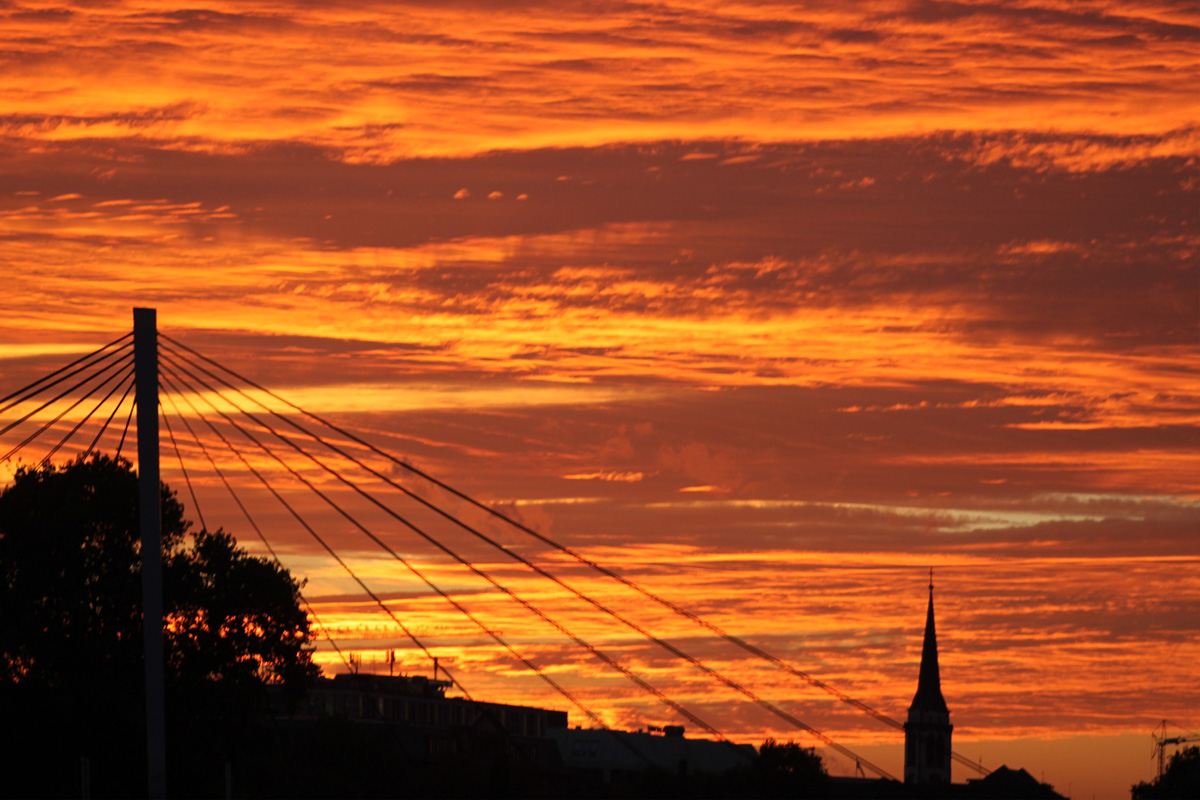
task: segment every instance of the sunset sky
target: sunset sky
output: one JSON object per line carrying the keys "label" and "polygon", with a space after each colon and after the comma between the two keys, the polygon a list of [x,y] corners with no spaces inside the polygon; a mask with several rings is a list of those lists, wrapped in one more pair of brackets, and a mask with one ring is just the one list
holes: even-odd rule
{"label": "sunset sky", "polygon": [[[942,677],[958,751],[991,766],[1023,767],[1072,797],[1127,798],[1130,782],[1151,778],[1150,732],[1161,721],[1200,730],[1200,13],[1193,2],[629,2],[225,2],[8,0],[0,3],[0,395],[130,330],[132,306],[157,307],[161,330],[454,485],[898,719],[916,688],[928,568],[935,568]],[[589,721],[279,469],[279,481],[477,697],[571,710],[571,725]],[[515,533],[504,541],[887,769],[902,775],[902,736]],[[679,723],[674,713],[379,514],[363,513],[398,547],[618,728]],[[737,741],[809,738],[495,554],[444,533],[474,559]],[[430,675],[432,667],[231,456],[223,459],[318,611],[367,661],[394,647],[405,670]],[[184,446],[203,512],[260,553],[252,532],[195,446]],[[171,450],[162,473],[191,507]],[[328,673],[341,664],[324,642],[316,656]],[[854,763],[826,751],[831,771],[849,775]]]}

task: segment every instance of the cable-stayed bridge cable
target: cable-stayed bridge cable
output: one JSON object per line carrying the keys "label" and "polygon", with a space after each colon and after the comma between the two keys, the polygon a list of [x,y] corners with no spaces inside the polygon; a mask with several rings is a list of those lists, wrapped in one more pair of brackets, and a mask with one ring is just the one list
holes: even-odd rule
{"label": "cable-stayed bridge cable", "polygon": [[[669,652],[793,726],[812,735],[831,747],[865,765],[878,774],[891,777],[886,771],[845,748],[820,731],[808,725],[736,681],[710,667],[672,643],[654,635],[636,623],[582,592],[520,555],[504,547],[494,540],[408,490],[339,448],[289,420],[290,424],[399,490],[588,603]],[[725,738],[709,725],[591,646],[571,634],[551,619],[413,525],[357,486],[304,451],[288,439],[232,401],[201,379],[196,379],[204,388],[220,397],[243,414],[325,469],[348,486],[393,516],[421,536],[459,561],[585,648],[678,712],[720,738]],[[198,367],[215,380],[230,385],[204,368]],[[234,387],[229,387],[260,405],[264,405]]]}
{"label": "cable-stayed bridge cable", "polygon": [[[615,734],[598,715],[576,698],[572,693],[549,676],[534,663],[522,655],[498,634],[433,582],[413,565],[389,547],[347,512],[293,469],[252,435],[205,398],[206,403],[236,429],[270,455],[290,473],[390,554],[430,588],[499,644],[515,659],[528,668],[586,715],[598,726],[614,736],[618,743],[655,770],[661,769],[628,740]],[[340,563],[349,570],[340,558],[291,507],[205,417],[201,417],[208,425],[264,484],[328,551]],[[168,374],[180,381],[193,395],[202,396],[173,370],[169,361],[164,358],[163,363]],[[376,598],[381,607],[404,629],[403,624]],[[447,675],[470,700],[469,694],[447,671]],[[188,404],[194,408],[187,396],[181,395]],[[362,582],[358,581],[365,591],[371,593]]]}
{"label": "cable-stayed bridge cable", "polygon": [[[286,399],[278,394],[171,337],[163,337],[180,348],[305,416],[336,432],[473,506],[556,549],[598,572],[619,582],[631,589],[705,628],[731,643],[824,691],[892,728],[902,728],[903,724],[866,704],[857,700],[778,657],[728,632],[630,580],[473,498],[374,445],[342,427]],[[353,459],[315,434],[282,415],[227,381],[204,369],[207,374],[251,400],[275,416],[346,457]],[[978,769],[980,764],[953,752],[955,759]],[[402,491],[420,501],[424,500],[397,486]],[[186,359],[199,369],[203,368]]]}
{"label": "cable-stayed bridge cable", "polygon": [[[443,482],[433,476],[381,449],[351,432],[289,401],[285,398],[176,340],[164,335],[166,339],[199,358],[300,413],[312,419],[473,506],[571,557],[601,574],[615,580],[749,652],[768,661],[892,727],[902,729],[904,724],[857,700],[775,656],[749,643],[670,601],[514,519]],[[226,381],[205,370],[203,371],[259,405],[273,415],[348,458],[341,450]],[[383,479],[420,502],[424,500],[405,488],[395,484],[388,478]]]}
{"label": "cable-stayed bridge cable", "polygon": [[201,529],[207,531],[208,527],[205,520],[181,453],[180,449],[164,407],[160,399],[158,406],[161,412],[161,418],[166,428],[188,490],[192,499],[193,507],[201,524]]}
{"label": "cable-stayed bridge cable", "polygon": [[[704,627],[722,638],[833,695],[840,700],[894,728],[904,727],[897,721],[800,670],[782,659],[719,628],[719,627],[476,500],[362,439],[360,437],[306,410],[170,337],[163,337],[205,361],[342,435],[351,441],[386,458],[411,473]],[[383,479],[412,498],[424,504],[461,527],[479,536],[569,591],[636,630],[650,640],[656,642],[678,656],[691,662],[728,686],[742,692],[761,705],[766,703],[671,645],[621,617],[555,577],[550,573],[484,536],[456,518],[367,466],[317,435],[271,409],[262,401],[252,398],[239,388],[205,370],[203,371],[264,408],[273,415]],[[8,403],[0,409],[0,413],[46,392],[48,390],[85,370],[93,368],[131,346],[130,343],[118,348],[114,352],[107,352],[132,335],[129,333],[0,399],[0,403]],[[114,371],[98,386],[93,387],[89,392],[11,451],[4,458],[9,458],[63,418],[68,413],[101,389],[120,373]],[[7,432],[90,381],[102,375],[115,365],[111,364],[90,374],[73,387],[51,399],[32,412],[1,430],[0,433]],[[44,460],[49,459],[66,444],[122,385],[120,381],[108,393],[67,435],[66,437],[51,449]],[[99,442],[122,406],[130,390],[128,388],[84,453],[90,453]],[[240,411],[317,463],[324,467],[320,461],[238,406]],[[498,583],[493,584],[570,637],[571,634]],[[982,772],[986,771],[978,763],[952,751],[952,758]],[[170,434],[195,503],[197,500],[184,466],[178,444]],[[132,418],[133,407],[127,420],[117,450],[119,456]],[[196,366],[188,357],[180,355],[180,358]],[[798,726],[819,734],[800,722]],[[576,643],[586,647],[586,643],[576,639]],[[407,524],[405,519],[392,514]],[[469,562],[462,560],[469,567],[473,566]],[[770,710],[770,703],[763,706]],[[218,393],[227,402],[232,402]],[[439,544],[435,539],[430,543]],[[483,577],[488,577],[483,573],[479,573]]]}
{"label": "cable-stayed bridge cable", "polygon": [[332,469],[271,427],[232,401],[200,379],[195,379],[205,388],[232,405],[240,412],[325,470],[347,486],[377,506],[418,535],[464,566],[587,651],[655,697],[679,714],[721,740],[726,739],[716,728],[669,697],[598,648],[573,633],[563,625],[480,569],[475,565],[349,480]]}
{"label": "cable-stayed bridge cable", "polygon": [[[324,493],[318,489],[242,427],[230,419],[206,398],[206,402],[219,414],[226,417],[227,422],[274,458],[281,466],[338,512],[434,591],[449,602],[461,613],[469,619],[486,634],[508,651],[512,656],[544,680],[599,725],[604,725],[598,716],[574,697],[571,693],[547,675],[535,664],[516,651],[495,631],[490,628],[438,586],[407,560],[402,557]],[[185,386],[190,386],[171,370],[168,363],[168,371]],[[195,390],[191,389],[192,393],[199,395]]]}
{"label": "cable-stayed bridge cable", "polygon": [[130,409],[116,450],[116,457],[120,457],[130,425],[137,408],[136,392],[133,401],[130,405]]}
{"label": "cable-stayed bridge cable", "polygon": [[[795,676],[894,729],[903,729],[903,723],[802,670],[787,661],[752,644],[571,549],[445,483],[433,476],[381,449],[351,432],[307,410],[248,378],[170,337],[164,337],[181,348],[300,413],[312,419],[473,506],[571,557],[599,573],[617,581],[647,598],[705,628],[721,638]],[[208,370],[202,371],[263,408],[269,413],[324,444],[345,457],[353,458],[315,434]],[[409,496],[445,515],[441,510],[383,475],[379,477]],[[967,757],[952,751],[952,758],[984,774],[990,771]],[[511,556],[516,555],[505,548],[500,548]],[[193,366],[204,369],[188,359]]]}
{"label": "cable-stayed bridge cable", "polygon": [[[179,411],[173,395],[167,394],[168,399],[176,415],[188,430],[197,446],[217,473],[248,521],[270,553],[275,562],[283,567],[278,555],[210,454],[185,417]],[[298,592],[301,603],[312,617],[314,622],[341,659],[348,671],[354,672],[355,669],[351,661],[341,649],[327,626],[322,622],[314,609],[302,592]],[[484,704],[477,707],[484,716],[491,720],[506,739],[512,742],[511,733],[488,705]],[[458,687],[465,695],[467,700],[471,700],[469,693],[446,669],[442,668],[452,684]],[[627,742],[622,742],[637,756],[643,759],[650,767],[657,767]],[[525,763],[532,764],[531,760],[518,748],[516,753]],[[177,455],[181,455],[177,443],[172,436],[172,441],[175,446]],[[166,417],[164,408],[164,422]]]}
{"label": "cable-stayed bridge cable", "polygon": [[[186,418],[181,414],[172,394],[164,392],[177,418],[184,424],[196,445],[208,461],[240,509],[248,522],[270,554],[277,565],[285,567],[277,553],[210,454]],[[298,590],[298,595],[305,608],[349,671],[351,664],[327,626],[323,623],[303,593]],[[203,523],[203,518],[195,492],[188,480],[189,490],[192,495],[197,514]],[[173,435],[171,440],[180,459],[182,469],[182,459]],[[164,408],[163,418],[169,429],[169,422]]]}
{"label": "cable-stayed bridge cable", "polygon": [[[0,408],[1,413],[16,405],[70,377],[91,365],[85,365],[74,371],[54,381],[35,389],[38,385],[67,370],[99,355],[125,339],[133,335],[131,331],[96,350],[73,361],[0,399],[0,403],[8,403]],[[32,393],[28,397],[13,400],[26,392]]]}
{"label": "cable-stayed bridge cable", "polygon": [[[313,456],[271,427],[227,398],[202,380],[191,376],[211,393],[216,394],[240,412],[325,470],[330,474],[428,542],[470,570],[575,643],[624,676],[644,691],[650,693],[674,711],[713,735],[719,740],[725,740],[724,735],[712,725],[668,696],[601,650],[573,633],[563,625],[495,579],[447,546]],[[360,525],[359,528],[404,564],[404,560]],[[236,425],[227,415],[219,411],[232,424]],[[271,450],[258,442],[270,455]]]}
{"label": "cable-stayed bridge cable", "polygon": [[[166,395],[178,419],[186,426],[194,441],[223,482],[245,517],[277,564],[283,565],[277,553],[219,467],[185,416],[181,414],[172,394]],[[339,646],[331,631],[323,622],[302,592],[298,592],[300,600],[325,638],[337,653],[349,672],[355,671],[353,664]],[[495,724],[505,738],[511,742],[511,735],[508,729],[487,705],[480,705],[479,710]],[[450,678],[450,682],[462,691],[467,700],[471,700],[469,693],[443,666],[442,671]],[[518,749],[517,754],[527,763],[533,763]],[[645,760],[645,756],[635,750],[634,754]],[[189,406],[196,410],[189,400]],[[179,451],[176,443],[177,456]]]}
{"label": "cable-stayed bridge cable", "polygon": [[[433,655],[420,639],[392,612],[377,594],[369,588],[366,584],[300,514],[275,490],[261,473],[253,467],[241,453],[192,403],[188,395],[181,392],[167,376],[174,374],[168,369],[162,379],[174,393],[180,396],[198,418],[206,424],[209,428],[244,465],[326,551],[351,577],[359,586],[421,651],[432,660]],[[467,699],[471,699],[470,694],[462,684],[447,671],[447,676]]]}
{"label": "cable-stayed bridge cable", "polygon": [[[68,388],[20,418],[0,429],[1,436],[29,419],[51,405],[84,386],[101,374],[111,368],[114,364],[109,364],[94,371]],[[94,364],[88,365],[89,368],[107,359],[119,351],[115,351],[98,359]],[[132,359],[132,354],[128,354],[120,359],[115,363],[122,363]],[[4,410],[25,401],[23,400],[10,404]],[[81,367],[70,374],[73,375],[85,368]],[[63,376],[56,384],[69,376]],[[26,399],[32,399],[36,394]],[[121,350],[127,349],[124,346]]]}
{"label": "cable-stayed bridge cable", "polygon": [[82,455],[85,457],[89,455],[93,452],[110,425],[115,416],[119,411],[129,396],[135,385],[135,381],[129,381],[124,393],[87,448]]}
{"label": "cable-stayed bridge cable", "polygon": [[[31,443],[57,423],[68,413],[120,375],[123,367],[129,363],[131,356],[128,360],[123,359],[107,366],[87,378],[72,389],[79,388],[116,366],[117,370],[108,375],[103,381],[89,390],[52,419],[44,424],[1,457],[0,461],[6,461],[26,446]],[[0,434],[7,432],[68,393],[73,390],[68,390],[58,397],[1,430]],[[131,370],[127,374],[133,374]]]}
{"label": "cable-stayed bridge cable", "polygon": [[122,379],[118,381],[100,401],[56,444],[52,448],[42,459],[41,463],[46,464],[63,447],[68,443],[86,422],[88,422],[122,385],[126,385],[126,393],[133,384],[132,376],[133,370],[132,365]]}

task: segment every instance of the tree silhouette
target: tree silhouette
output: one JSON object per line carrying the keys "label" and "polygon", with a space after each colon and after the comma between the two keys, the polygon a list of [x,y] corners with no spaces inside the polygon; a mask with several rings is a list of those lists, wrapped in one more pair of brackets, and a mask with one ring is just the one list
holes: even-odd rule
{"label": "tree silhouette", "polygon": [[814,797],[823,796],[827,787],[827,776],[822,759],[813,748],[806,748],[792,741],[781,743],[769,737],[759,748],[759,756],[754,765],[754,771],[759,777],[759,789],[762,796],[797,797]]}
{"label": "tree silhouette", "polygon": [[[22,731],[19,768],[3,791],[36,794],[78,793],[79,758],[88,757],[96,774],[91,786],[96,793],[144,792],[144,703],[137,477],[128,461],[95,455],[60,466],[46,465],[19,468],[11,485],[0,492],[0,709],[10,730]],[[309,622],[298,604],[300,586],[282,566],[245,553],[225,531],[188,533],[190,526],[174,493],[161,486],[169,749],[176,774],[204,768],[217,780],[226,762],[238,757],[252,722],[265,708],[269,685],[282,686],[282,695],[295,697],[318,671],[311,659]],[[51,764],[72,764],[61,776]]]}
{"label": "tree silhouette", "polygon": [[1193,746],[1184,749],[1172,755],[1163,774],[1151,782],[1140,782],[1132,786],[1131,793],[1133,800],[1156,800],[1160,798],[1200,798],[1200,747]]}

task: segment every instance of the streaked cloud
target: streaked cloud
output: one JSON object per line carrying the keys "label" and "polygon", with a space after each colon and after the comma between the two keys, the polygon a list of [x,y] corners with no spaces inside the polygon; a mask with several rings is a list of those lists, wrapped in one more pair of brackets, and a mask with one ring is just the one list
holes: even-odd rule
{"label": "streaked cloud", "polygon": [[[130,1],[102,6],[12,7],[5,12],[6,125],[56,140],[133,133],[187,148],[228,148],[281,139],[339,148],[352,158],[387,161],[406,154],[467,153],[503,148],[599,144],[612,141],[738,136],[751,129],[759,140],[821,139],[940,129],[983,130],[1053,127],[1123,134],[1157,133],[1189,118],[1187,90],[1196,80],[1193,44],[1200,22],[1183,9],[1141,4],[1116,12],[1105,4],[1045,2],[1032,5],[882,2],[815,8],[679,1],[655,6],[615,3],[576,8],[523,3],[491,5],[475,19],[459,7],[415,4],[324,7],[243,3],[177,10]],[[151,77],[138,70],[151,59],[157,68]],[[102,86],[86,78],[104,74]]]}

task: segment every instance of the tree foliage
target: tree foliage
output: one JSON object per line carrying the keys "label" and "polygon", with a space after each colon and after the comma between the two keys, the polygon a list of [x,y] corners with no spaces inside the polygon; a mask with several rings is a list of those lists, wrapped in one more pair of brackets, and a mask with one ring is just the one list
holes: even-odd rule
{"label": "tree foliage", "polygon": [[1151,782],[1140,782],[1132,787],[1131,794],[1133,800],[1156,800],[1170,798],[1174,800],[1200,800],[1200,747],[1192,746],[1177,752],[1172,755],[1162,775]]}
{"label": "tree foliage", "polygon": [[[78,758],[91,755],[93,762],[124,765],[137,776],[145,772],[130,762],[144,757],[143,645],[137,476],[128,461],[97,455],[61,466],[45,465],[19,468],[11,485],[0,491],[0,712],[27,733],[26,742],[52,743],[76,764],[69,774],[78,776]],[[309,622],[299,606],[299,584],[278,564],[246,553],[227,532],[202,530],[194,534],[173,491],[161,486],[169,751],[178,763],[205,757],[217,761],[213,776],[251,720],[265,707],[268,685],[280,685],[285,696],[297,694],[318,671],[311,660]]]}
{"label": "tree foliage", "polygon": [[823,776],[825,772],[822,758],[816,753],[814,748],[806,748],[792,741],[781,743],[772,738],[767,738],[759,748],[759,758],[757,765],[761,771],[771,774],[807,777]]}
{"label": "tree foliage", "polygon": [[754,768],[761,777],[765,794],[774,796],[809,797],[821,796],[825,790],[828,777],[822,759],[813,748],[806,748],[794,742],[780,743],[769,737],[759,748],[759,755]]}

